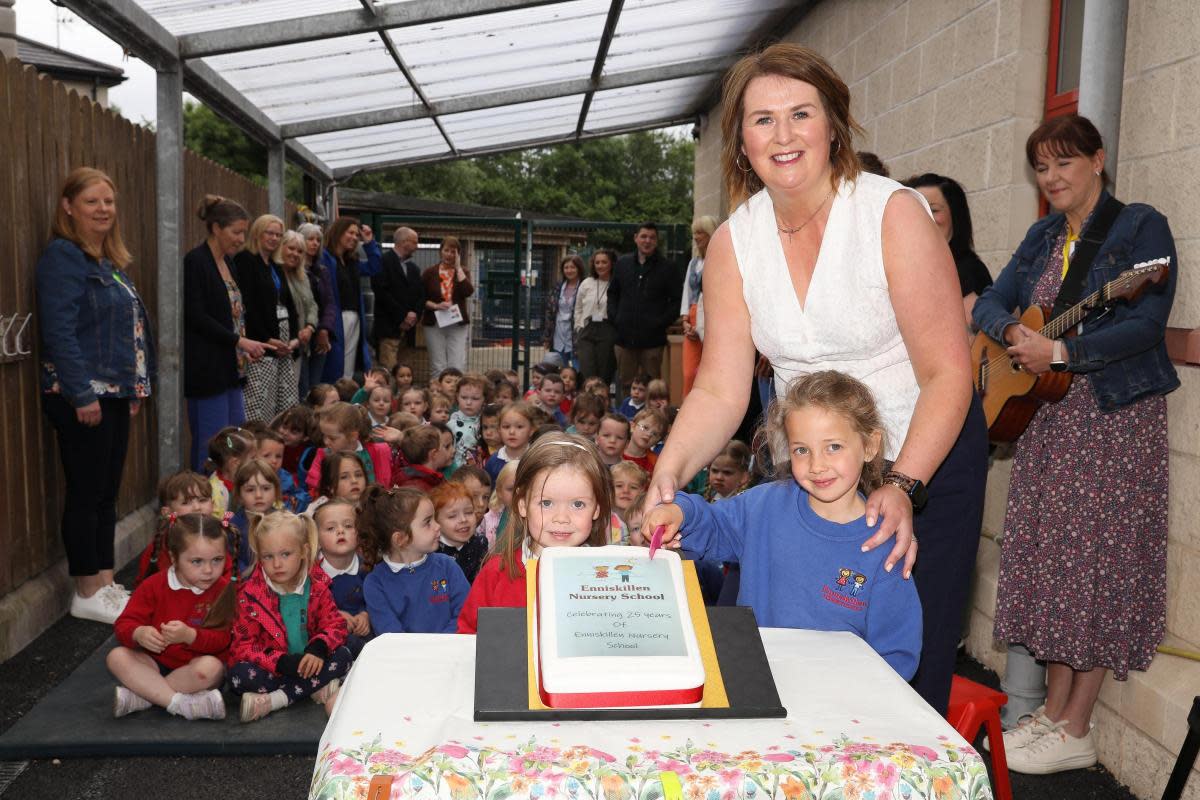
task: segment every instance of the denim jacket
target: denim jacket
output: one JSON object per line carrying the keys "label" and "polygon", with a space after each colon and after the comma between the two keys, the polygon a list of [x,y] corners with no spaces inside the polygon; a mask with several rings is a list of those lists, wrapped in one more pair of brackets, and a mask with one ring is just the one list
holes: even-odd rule
{"label": "denim jacket", "polygon": [[[1064,339],[1069,371],[1088,374],[1099,408],[1108,413],[1146,396],[1167,394],[1181,384],[1166,351],[1165,331],[1174,296],[1179,269],[1175,245],[1166,217],[1147,204],[1132,203],[1121,211],[1096,256],[1087,275],[1085,294],[1090,294],[1137,263],[1170,256],[1169,275],[1164,285],[1148,287],[1132,304],[1121,300],[1107,313],[1095,312],[1083,321],[1079,335]],[[993,286],[984,291],[973,308],[974,323],[991,337],[1003,343],[1003,330],[1017,321],[1011,310],[1028,308],[1034,290],[1048,262],[1052,246],[1065,225],[1064,214],[1053,213],[1034,223]],[[1105,191],[1098,202],[1102,204],[1109,195]]]}
{"label": "denim jacket", "polygon": [[[63,397],[77,409],[98,400],[90,381],[97,380],[121,386],[123,396],[132,397],[136,376],[133,305],[129,293],[113,276],[115,268],[107,259],[98,262],[87,256],[79,246],[66,239],[53,239],[40,257],[36,269],[36,296],[42,361],[53,363],[54,371],[42,370],[42,391],[52,391],[55,373]],[[137,301],[145,322],[147,374],[153,384],[156,375],[155,354],[149,316],[139,295]],[[121,271],[121,280],[137,295],[132,279]]]}

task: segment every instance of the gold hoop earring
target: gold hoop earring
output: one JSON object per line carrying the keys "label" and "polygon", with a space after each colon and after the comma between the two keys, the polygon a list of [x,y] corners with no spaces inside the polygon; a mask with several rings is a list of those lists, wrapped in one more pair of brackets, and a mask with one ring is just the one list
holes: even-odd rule
{"label": "gold hoop earring", "polygon": [[745,153],[739,153],[735,160],[735,165],[738,169],[744,173],[748,173],[753,170],[752,166],[748,160],[746,161],[747,165],[746,167],[741,167],[741,160]]}

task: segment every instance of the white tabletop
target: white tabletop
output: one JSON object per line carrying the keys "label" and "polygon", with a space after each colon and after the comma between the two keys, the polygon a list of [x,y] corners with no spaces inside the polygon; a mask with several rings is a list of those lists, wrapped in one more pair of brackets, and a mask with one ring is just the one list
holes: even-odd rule
{"label": "white tabletop", "polygon": [[684,800],[798,800],[828,796],[891,798],[991,798],[986,769],[978,754],[860,639],[852,634],[766,628],[760,632],[780,696],[789,713],[786,719],[589,722],[473,722],[475,643],[472,635],[390,634],[376,638],[366,646],[346,681],[320,743],[310,798],[362,797],[372,776],[395,775],[390,797],[456,800],[519,798],[578,800],[637,800],[661,796],[660,772],[677,773]]}

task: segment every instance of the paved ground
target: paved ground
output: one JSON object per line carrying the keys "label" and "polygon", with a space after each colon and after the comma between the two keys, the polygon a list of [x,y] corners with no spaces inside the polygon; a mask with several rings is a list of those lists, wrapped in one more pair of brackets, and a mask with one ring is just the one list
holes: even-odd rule
{"label": "paved ground", "polygon": [[[120,797],[135,797],[154,787],[151,793],[179,800],[233,800],[305,798],[313,765],[312,757],[247,757],[243,758],[155,758],[42,760],[29,762],[7,788],[0,788],[3,800],[21,800],[52,797],[58,800],[87,800]],[[7,729],[101,644],[111,631],[104,626],[67,617],[61,620],[17,656],[0,665],[0,684],[8,701],[0,705],[0,733]],[[1041,778],[1013,774],[1012,779],[1015,800],[1133,800],[1133,796],[1102,767]],[[962,658],[959,665],[960,674],[998,688],[997,677],[970,659]],[[4,787],[4,769],[0,767],[0,787]],[[0,765],[16,770],[19,765]]]}

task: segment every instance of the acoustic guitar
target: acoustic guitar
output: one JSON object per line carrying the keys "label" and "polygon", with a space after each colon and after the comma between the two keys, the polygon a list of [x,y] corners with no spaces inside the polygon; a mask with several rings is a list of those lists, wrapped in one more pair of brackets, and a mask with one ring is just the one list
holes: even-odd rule
{"label": "acoustic guitar", "polygon": [[[1013,442],[1024,432],[1036,412],[1043,404],[1057,402],[1065,396],[1072,382],[1072,373],[1048,371],[1038,376],[1024,370],[1007,353],[1007,346],[979,331],[972,342],[971,353],[975,388],[981,396],[991,442]],[[1020,323],[1052,340],[1075,334],[1074,330],[1087,315],[1098,309],[1109,307],[1120,300],[1132,301],[1150,284],[1159,284],[1168,277],[1170,258],[1162,258],[1135,265],[1052,320],[1046,321],[1050,308],[1032,304],[1020,317]]]}

